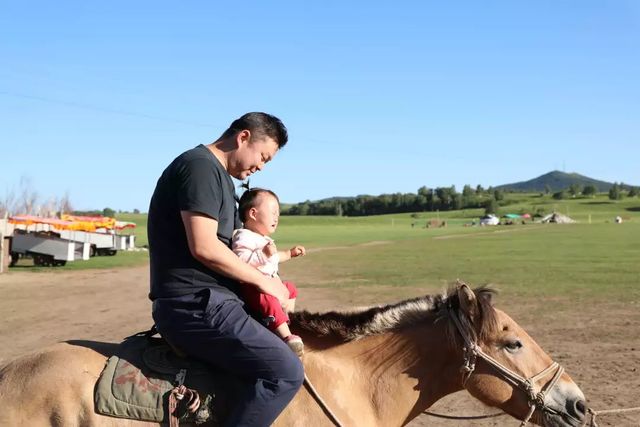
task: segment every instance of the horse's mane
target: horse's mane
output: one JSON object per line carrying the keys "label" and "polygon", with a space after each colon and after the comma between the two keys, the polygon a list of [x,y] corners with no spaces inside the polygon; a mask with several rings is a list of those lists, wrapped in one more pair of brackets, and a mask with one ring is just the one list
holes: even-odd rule
{"label": "horse's mane", "polygon": [[[314,313],[306,311],[295,312],[290,314],[292,324],[298,328],[318,336],[331,337],[345,342],[357,340],[367,336],[375,335],[407,328],[440,318],[449,318],[450,310],[457,311],[460,305],[456,286],[452,286],[443,294],[419,297],[384,306],[376,306],[363,311]],[[460,318],[464,326],[472,336],[482,340],[497,329],[496,315],[491,302],[492,298],[497,292],[490,288],[485,286],[474,289],[480,311],[478,324],[473,324],[470,319],[464,317]],[[449,327],[449,337],[454,340],[455,330]]]}

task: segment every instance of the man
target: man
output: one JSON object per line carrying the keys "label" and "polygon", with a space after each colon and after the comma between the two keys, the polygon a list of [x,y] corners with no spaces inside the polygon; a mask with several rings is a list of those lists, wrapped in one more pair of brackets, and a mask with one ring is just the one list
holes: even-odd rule
{"label": "man", "polygon": [[288,346],[247,314],[239,297],[239,286],[252,286],[285,302],[290,294],[279,278],[269,278],[242,261],[229,249],[234,228],[239,228],[234,185],[231,176],[243,180],[264,167],[287,142],[287,130],[279,119],[266,113],[248,113],[233,122],[217,141],[207,145],[201,145],[178,156],[165,170],[159,179],[150,204],[148,222],[148,232],[150,251],[151,287],[150,297],[153,302],[153,317],[159,331],[167,341],[182,351],[248,381],[250,385],[227,420],[226,426],[269,426],[294,396],[302,384],[304,375],[301,363]]}

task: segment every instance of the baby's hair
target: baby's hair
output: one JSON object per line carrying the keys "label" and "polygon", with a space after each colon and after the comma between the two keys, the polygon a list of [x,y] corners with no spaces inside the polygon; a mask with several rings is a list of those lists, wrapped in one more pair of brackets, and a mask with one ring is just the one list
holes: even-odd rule
{"label": "baby's hair", "polygon": [[260,194],[268,194],[274,197],[279,204],[279,198],[273,191],[266,189],[254,187],[255,188],[248,189],[243,193],[239,201],[239,212],[240,218],[243,223],[246,222],[248,213],[251,208],[255,207],[257,203],[256,201]]}

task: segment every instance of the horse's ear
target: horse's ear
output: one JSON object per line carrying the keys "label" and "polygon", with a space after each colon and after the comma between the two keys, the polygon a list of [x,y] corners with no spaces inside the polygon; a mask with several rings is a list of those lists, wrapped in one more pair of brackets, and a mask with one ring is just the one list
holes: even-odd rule
{"label": "horse's ear", "polygon": [[470,319],[474,319],[478,312],[478,302],[476,297],[474,293],[467,284],[458,281],[458,287],[457,292],[461,311]]}

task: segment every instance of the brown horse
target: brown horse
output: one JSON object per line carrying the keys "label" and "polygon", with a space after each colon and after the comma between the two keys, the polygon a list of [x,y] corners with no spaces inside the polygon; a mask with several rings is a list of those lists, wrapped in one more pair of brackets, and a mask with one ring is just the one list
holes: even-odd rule
{"label": "brown horse", "polygon": [[[583,394],[574,382],[564,373],[518,324],[491,304],[492,291],[485,288],[471,290],[465,285],[459,285],[446,295],[422,297],[354,313],[328,313],[324,314],[296,313],[292,318],[292,328],[305,339],[306,347],[304,362],[306,373],[320,395],[343,426],[403,426],[443,397],[464,388],[473,396],[491,407],[497,407],[516,418],[545,426],[579,426],[584,422],[586,409]],[[94,414],[93,394],[94,385],[115,345],[85,345],[62,343],[18,359],[0,369],[0,426],[153,426],[158,424],[112,418]],[[330,426],[334,425],[304,386],[273,425],[280,426]]]}

